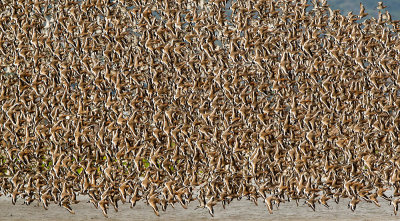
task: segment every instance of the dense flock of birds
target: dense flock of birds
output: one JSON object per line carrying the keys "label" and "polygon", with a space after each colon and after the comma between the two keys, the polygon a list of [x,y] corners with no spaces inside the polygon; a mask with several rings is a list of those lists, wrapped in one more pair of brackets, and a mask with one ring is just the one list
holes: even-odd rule
{"label": "dense flock of birds", "polygon": [[186,209],[190,202],[196,201],[213,215],[213,206],[220,204],[225,207],[233,200],[247,199],[257,204],[261,198],[270,214],[281,203],[289,201],[302,202],[314,210],[319,203],[326,207],[332,202],[347,198],[349,208],[354,211],[358,203],[373,203],[379,207],[383,200],[391,204],[396,215],[400,199],[400,156],[399,152],[400,92],[400,22],[392,19],[382,3],[378,4],[379,17],[368,18],[362,3],[358,14],[342,15],[339,10],[332,10],[325,0],[266,0],[254,1],[200,0],[192,1],[116,0],[90,0],[86,1],[54,0],[43,1],[5,0],[0,2],[0,103],[1,107],[0,120],[0,195],[11,197],[13,205],[20,200],[29,205],[35,202],[47,209],[50,203],[55,203],[73,213],[72,204],[79,203],[77,195],[83,195],[106,215],[110,207],[118,211],[118,203],[128,203],[133,207],[141,200],[153,208],[156,215],[162,210],[179,205]]}

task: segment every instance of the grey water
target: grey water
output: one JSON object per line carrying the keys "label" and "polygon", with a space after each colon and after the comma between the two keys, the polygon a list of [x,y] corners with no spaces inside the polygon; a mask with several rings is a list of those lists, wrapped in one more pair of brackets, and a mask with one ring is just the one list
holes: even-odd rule
{"label": "grey water", "polygon": [[11,198],[2,196],[0,199],[0,220],[72,220],[76,221],[81,220],[307,220],[398,220],[400,215],[395,216],[393,212],[393,207],[389,205],[389,201],[382,199],[378,199],[382,207],[377,207],[372,203],[362,202],[357,205],[357,209],[353,213],[347,206],[349,199],[341,199],[338,205],[333,200],[327,201],[331,208],[327,208],[317,203],[315,212],[301,201],[297,207],[294,201],[281,204],[279,208],[274,207],[273,214],[269,214],[265,204],[259,199],[257,207],[253,202],[243,199],[239,201],[235,200],[228,205],[225,210],[220,203],[214,207],[215,213],[214,218],[209,214],[207,209],[196,209],[198,202],[195,201],[189,204],[188,209],[183,209],[179,204],[175,204],[175,208],[168,207],[165,212],[161,211],[159,218],[155,215],[151,207],[140,201],[132,210],[128,203],[119,205],[119,212],[115,212],[111,205],[108,211],[109,219],[105,218],[100,209],[96,209],[91,203],[87,203],[86,197],[77,197],[82,202],[71,206],[76,214],[71,214],[65,209],[52,202],[47,211],[40,205],[35,202],[28,206],[23,204],[23,200],[19,199],[15,205],[12,205]]}

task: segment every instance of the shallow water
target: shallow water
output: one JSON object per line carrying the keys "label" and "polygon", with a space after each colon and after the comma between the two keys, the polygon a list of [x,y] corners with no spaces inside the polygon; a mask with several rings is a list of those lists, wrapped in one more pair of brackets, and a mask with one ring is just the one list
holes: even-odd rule
{"label": "shallow water", "polygon": [[151,207],[147,206],[143,201],[137,203],[135,209],[130,209],[128,203],[120,205],[119,212],[115,212],[111,205],[109,209],[109,219],[107,219],[102,215],[101,210],[96,210],[94,206],[90,203],[86,203],[86,198],[80,197],[81,203],[71,206],[76,213],[76,215],[71,214],[66,210],[53,203],[49,206],[49,210],[45,210],[42,205],[38,206],[36,202],[28,206],[22,204],[23,200],[18,200],[16,205],[12,205],[10,198],[0,197],[0,212],[1,216],[0,220],[94,220],[210,220],[307,220],[392,220],[398,220],[400,216],[394,216],[392,207],[389,202],[382,199],[379,200],[381,206],[380,208],[371,203],[362,202],[358,204],[355,213],[346,207],[350,199],[341,199],[341,203],[337,204],[332,201],[328,201],[330,208],[328,209],[318,204],[315,213],[301,201],[298,208],[295,202],[283,203],[277,210],[274,206],[274,214],[269,214],[265,205],[260,199],[257,207],[253,202],[243,199],[240,201],[235,200],[229,204],[225,211],[220,204],[214,207],[215,212],[215,216],[211,217],[206,209],[195,209],[198,204],[196,201],[192,202],[187,210],[183,209],[179,204],[175,204],[175,209],[168,207],[166,212],[160,211],[161,216],[157,217],[154,213]]}

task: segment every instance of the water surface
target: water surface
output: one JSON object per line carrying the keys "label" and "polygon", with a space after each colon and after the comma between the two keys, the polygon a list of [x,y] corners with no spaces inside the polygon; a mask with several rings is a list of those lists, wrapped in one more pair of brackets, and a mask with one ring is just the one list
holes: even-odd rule
{"label": "water surface", "polygon": [[342,199],[339,204],[329,200],[330,209],[326,208],[318,204],[314,213],[308,206],[303,205],[304,201],[299,201],[299,207],[297,207],[295,202],[283,203],[278,209],[274,208],[274,214],[269,214],[265,205],[260,199],[257,207],[253,202],[243,199],[240,201],[235,200],[224,210],[221,204],[214,207],[216,215],[212,218],[206,209],[195,209],[199,203],[195,201],[190,204],[188,209],[183,209],[179,204],[175,204],[175,209],[168,207],[166,212],[160,211],[161,216],[157,217],[154,213],[151,207],[147,206],[143,201],[137,203],[135,209],[130,209],[129,204],[121,204],[119,208],[119,212],[115,212],[111,205],[109,212],[109,219],[107,219],[102,215],[101,210],[97,210],[91,203],[86,203],[85,198],[80,197],[81,203],[72,206],[76,214],[71,214],[66,210],[53,203],[49,206],[49,210],[45,210],[42,205],[38,206],[36,202],[28,206],[23,204],[23,200],[18,200],[16,205],[12,205],[10,198],[0,197],[0,214],[2,214],[1,220],[76,220],[146,220],[248,220],[398,220],[400,216],[394,216],[392,207],[389,202],[382,199],[379,200],[381,206],[380,208],[371,203],[363,202],[358,205],[356,211],[352,212],[346,207],[350,199]]}

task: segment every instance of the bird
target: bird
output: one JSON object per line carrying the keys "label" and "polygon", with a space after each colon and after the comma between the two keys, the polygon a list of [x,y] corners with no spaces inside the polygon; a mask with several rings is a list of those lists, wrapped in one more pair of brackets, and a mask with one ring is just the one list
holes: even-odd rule
{"label": "bird", "polygon": [[75,214],[75,213],[70,206],[69,202],[65,200],[61,202],[62,207],[63,207],[68,210],[71,214]]}
{"label": "bird", "polygon": [[273,214],[273,206],[274,202],[276,199],[276,197],[274,196],[270,196],[266,198],[265,201],[269,214]]}
{"label": "bird", "polygon": [[353,197],[350,202],[349,201],[348,207],[354,212],[358,203],[362,201],[356,197]]}
{"label": "bird", "polygon": [[158,209],[157,204],[160,203],[160,199],[158,198],[156,193],[152,194],[148,199],[148,203],[153,209],[154,213],[158,216],[160,216]]}
{"label": "bird", "polygon": [[398,209],[398,205],[400,201],[399,199],[393,199],[390,203],[393,207],[394,214],[397,215]]}
{"label": "bird", "polygon": [[214,196],[212,196],[207,202],[205,206],[208,210],[210,215],[213,217],[214,217],[214,211],[213,207],[218,203],[214,200]]}
{"label": "bird", "polygon": [[314,197],[316,196],[312,196],[312,198],[311,196],[309,200],[308,198],[305,202],[305,204],[307,204],[315,213],[315,202],[319,202],[317,201],[319,200]]}
{"label": "bird", "polygon": [[381,10],[387,7],[388,6],[384,6],[383,3],[384,2],[378,2],[378,4],[377,9],[380,10]]}
{"label": "bird", "polygon": [[[142,199],[160,217],[159,206],[164,211],[178,203],[185,209],[197,199],[200,208],[205,208],[214,217],[214,206],[221,202],[224,209],[232,200],[250,200],[256,205],[261,196],[270,214],[284,202],[303,199],[314,212],[316,201],[328,208],[331,197],[336,202],[349,197],[348,209],[354,211],[362,199],[379,207],[378,196],[390,202],[396,216],[400,159],[397,155],[400,100],[397,95],[400,79],[398,35],[399,21],[393,19],[384,2],[378,2],[378,17],[369,17],[362,2],[358,14],[334,11],[326,0],[300,1],[235,1],[230,4],[225,1],[156,1],[149,5],[147,1],[52,1],[52,7],[42,7],[45,1],[33,0],[31,8],[19,0],[7,5],[0,19],[0,67],[0,145],[0,195],[9,196],[14,205],[19,197],[28,205],[37,200],[47,210],[51,201],[73,213],[71,205],[81,203],[76,196],[83,195],[108,218],[107,209],[111,204],[116,212],[122,209],[117,204],[129,202],[131,209]],[[385,192],[396,189],[392,197]]]}
{"label": "bird", "polygon": [[385,188],[381,186],[382,187],[379,187],[376,191],[377,196],[384,198],[386,200],[390,201],[390,198],[387,196],[386,195],[384,192],[388,190],[388,188]]}
{"label": "bird", "polygon": [[109,201],[105,198],[104,198],[99,201],[98,202],[98,207],[102,210],[103,214],[106,218],[108,218],[107,209],[108,209]]}
{"label": "bird", "polygon": [[323,205],[327,208],[329,208],[329,205],[327,203],[328,200],[332,198],[328,197],[324,194],[325,195],[321,195],[323,196],[319,199],[319,203]]}
{"label": "bird", "polygon": [[21,183],[18,183],[16,187],[14,189],[11,194],[12,196],[12,204],[15,205],[18,195],[19,195],[23,192],[19,192],[19,190],[22,185]]}
{"label": "bird", "polygon": [[368,14],[369,13],[365,13],[365,9],[364,5],[360,2],[360,7],[359,18],[363,18],[367,16]]}
{"label": "bird", "polygon": [[374,202],[375,205],[379,207],[380,207],[380,205],[377,199],[377,193],[372,193],[369,197],[372,202]]}

